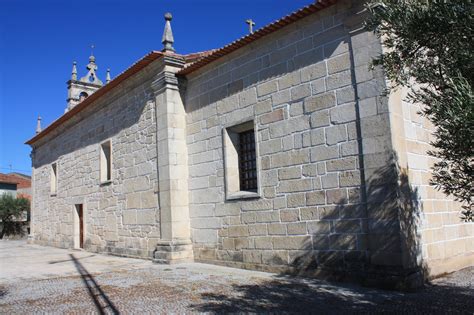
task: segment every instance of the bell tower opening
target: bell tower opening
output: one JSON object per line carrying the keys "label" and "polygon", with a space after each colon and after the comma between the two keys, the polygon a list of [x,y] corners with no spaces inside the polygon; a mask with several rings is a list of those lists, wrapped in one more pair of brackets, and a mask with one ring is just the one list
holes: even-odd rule
{"label": "bell tower opening", "polygon": [[86,92],[81,92],[79,95],[79,102],[82,102],[86,97],[87,99],[88,95]]}

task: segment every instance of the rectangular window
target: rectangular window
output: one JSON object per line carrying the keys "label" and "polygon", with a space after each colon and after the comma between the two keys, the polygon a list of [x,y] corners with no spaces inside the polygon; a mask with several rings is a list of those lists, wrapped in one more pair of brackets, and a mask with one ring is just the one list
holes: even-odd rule
{"label": "rectangular window", "polygon": [[111,158],[111,143],[112,142],[108,141],[101,144],[100,157],[100,179],[101,183],[112,181],[111,180],[112,163]]}
{"label": "rectangular window", "polygon": [[254,129],[239,133],[239,163],[240,185],[240,191],[248,191],[257,192],[257,176],[256,159],[255,142],[255,138]]}
{"label": "rectangular window", "polygon": [[50,189],[51,195],[56,195],[57,193],[57,184],[58,180],[57,173],[57,163],[53,163],[52,165],[51,163],[50,178]]}
{"label": "rectangular window", "polygon": [[82,204],[77,204],[74,206],[73,215],[73,222],[74,244],[74,248],[84,248],[85,231],[84,224],[84,205]]}
{"label": "rectangular window", "polygon": [[229,200],[248,198],[259,198],[258,181],[258,169],[257,148],[255,139],[256,135],[253,120],[248,122],[223,129],[223,141],[225,169],[226,198]]}

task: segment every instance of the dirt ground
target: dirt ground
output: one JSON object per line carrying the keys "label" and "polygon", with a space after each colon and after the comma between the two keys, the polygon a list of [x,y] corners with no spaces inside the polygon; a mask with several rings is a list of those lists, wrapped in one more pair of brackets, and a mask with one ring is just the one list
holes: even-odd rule
{"label": "dirt ground", "polygon": [[0,314],[23,314],[38,313],[69,314],[88,313],[111,314],[164,313],[227,313],[231,312],[258,313],[311,313],[324,314],[353,313],[474,314],[474,266],[436,280],[423,290],[415,293],[404,293],[366,288],[352,284],[330,283],[312,279],[289,277],[266,273],[195,263],[170,266],[154,264],[150,261],[102,255],[80,251],[74,251],[26,244],[25,241],[0,241]]}

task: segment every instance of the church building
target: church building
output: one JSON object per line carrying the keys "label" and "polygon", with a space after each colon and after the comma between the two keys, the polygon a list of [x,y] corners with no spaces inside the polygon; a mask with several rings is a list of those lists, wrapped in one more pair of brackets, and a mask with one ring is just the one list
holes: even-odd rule
{"label": "church building", "polygon": [[367,284],[406,287],[419,286],[424,279],[474,265],[474,223],[463,223],[459,218],[460,205],[429,185],[434,158],[428,155],[434,126],[418,114],[420,106],[406,102],[407,89],[386,94],[387,80],[382,69],[370,67],[372,58],[384,52],[381,40],[362,26],[367,13],[360,0],[318,0],[221,48],[183,56],[174,50],[170,14],[166,14],[161,50],[150,52],[112,80],[108,71],[105,84],[98,78],[95,56],[90,57],[85,76],[79,78],[75,62],[68,85],[67,107],[64,114],[44,129],[38,126],[36,135],[26,142],[31,146],[33,195],[30,243],[149,259],[159,263],[199,262],[266,271],[304,274],[331,279],[362,281]]}

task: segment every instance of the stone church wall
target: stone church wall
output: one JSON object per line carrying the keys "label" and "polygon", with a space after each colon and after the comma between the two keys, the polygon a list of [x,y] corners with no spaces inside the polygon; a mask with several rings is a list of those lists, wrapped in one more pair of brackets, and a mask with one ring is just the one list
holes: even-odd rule
{"label": "stone church wall", "polygon": [[[62,128],[58,134],[48,137],[35,151],[33,158],[34,196],[33,207],[33,234],[35,243],[67,248],[77,247],[73,240],[73,215],[76,204],[83,204],[84,210],[85,239],[84,246],[85,250],[96,252],[107,252],[122,255],[151,258],[157,240],[160,236],[159,224],[156,133],[156,118],[150,80],[157,70],[157,64],[153,64],[125,82],[111,93],[74,119],[67,128]],[[112,183],[101,184],[99,178],[99,166],[100,144],[107,140],[111,140],[112,152]],[[50,196],[50,167],[55,161],[58,166],[57,176],[58,180],[57,196]]]}
{"label": "stone church wall", "polygon": [[[434,161],[424,153],[429,147],[431,126],[417,114],[417,107],[404,101],[404,92],[385,95],[386,83],[383,70],[370,68],[371,59],[383,52],[380,40],[362,28],[362,9],[350,1],[338,1],[335,5],[300,20],[241,48],[178,80],[174,76],[184,61],[173,55],[167,55],[143,69],[36,144],[33,156],[33,200],[32,233],[37,243],[69,248],[75,246],[74,205],[83,204],[85,213],[85,250],[154,259],[158,262],[169,262],[183,254],[172,250],[186,247],[185,259],[239,267],[272,271],[288,271],[337,278],[354,278],[370,284],[401,283],[414,286],[425,274],[436,275],[472,264],[474,238],[473,225],[460,223],[455,203],[429,186],[430,167]],[[229,134],[254,125],[256,140],[258,190],[256,194],[228,194],[235,184],[232,173]],[[100,184],[100,144],[109,139],[112,147],[112,182]],[[51,163],[58,164],[58,189],[56,197],[50,194]]]}
{"label": "stone church wall", "polygon": [[[454,202],[429,186],[429,168],[433,162],[424,152],[429,148],[430,126],[416,114],[416,106],[398,99],[394,105],[394,95],[385,95],[386,83],[383,71],[369,68],[371,60],[382,52],[381,41],[361,28],[360,9],[351,8],[351,1],[345,1],[295,23],[218,60],[188,77],[186,104],[188,127],[190,209],[192,236],[196,260],[253,269],[305,272],[334,275],[334,270],[346,277],[358,277],[368,283],[401,282],[408,286],[417,286],[423,277],[457,269],[472,264],[472,224],[461,223]],[[223,130],[248,120],[253,120],[257,135],[260,198],[252,200],[227,200]]]}
{"label": "stone church wall", "polygon": [[[362,181],[360,152],[363,148],[368,161],[366,167],[370,173],[388,163],[391,147],[387,100],[378,97],[385,85],[381,71],[368,71],[370,58],[381,51],[379,41],[364,32],[355,36],[343,22],[348,15],[349,1],[336,5],[304,19],[217,61],[188,78],[186,105],[188,125],[190,208],[192,235],[197,260],[263,270],[304,269],[311,265],[322,269],[361,270],[370,257],[379,264],[397,264],[401,256],[401,246],[386,248],[379,243],[377,250],[369,250],[370,237],[375,242],[387,225],[398,226],[397,209],[388,209],[388,213],[369,221],[367,210],[360,206]],[[253,200],[226,200],[222,129],[252,119],[256,126],[261,198]],[[400,243],[400,230],[396,228],[386,231],[384,239]],[[359,87],[358,106],[355,86]]]}
{"label": "stone church wall", "polygon": [[420,238],[420,258],[423,266],[431,277],[461,269],[474,264],[474,224],[463,222],[460,218],[461,205],[440,191],[436,190],[430,183],[431,175],[431,169],[436,159],[428,155],[428,151],[433,149],[429,142],[434,140],[432,133],[436,128],[424,117],[419,114],[422,109],[419,105],[408,102],[408,89],[401,89],[392,95],[391,104],[391,117],[394,126],[392,130],[395,148],[399,153],[402,170],[407,176],[411,187],[411,193],[416,196],[419,210],[416,215],[417,234]]}

